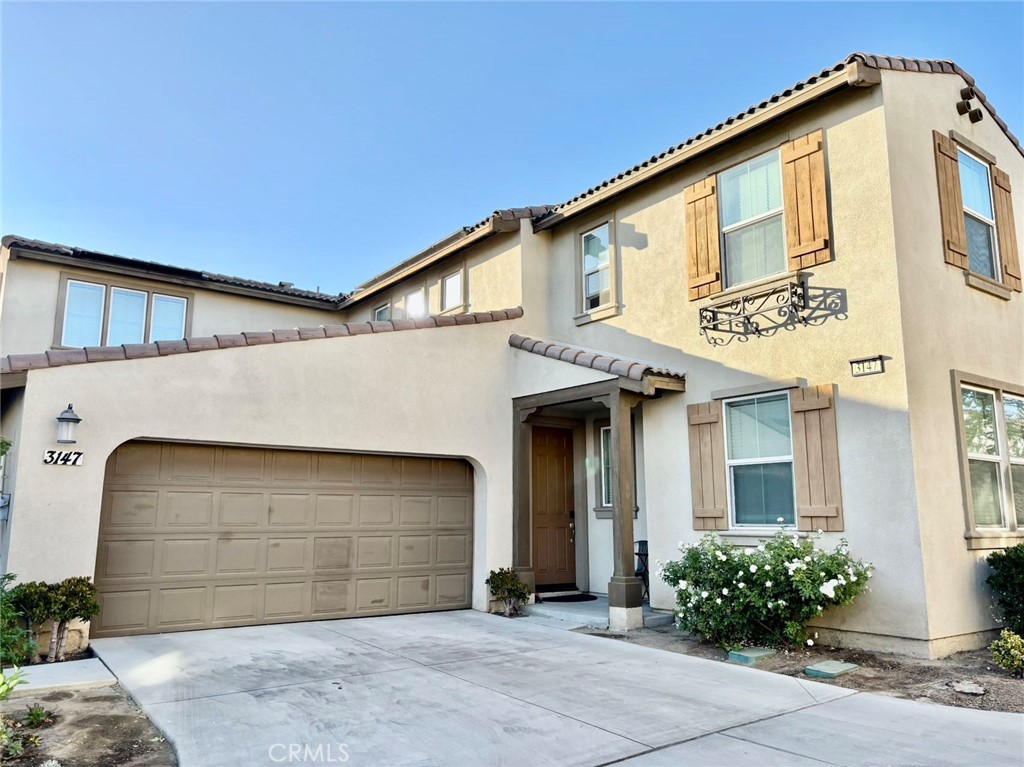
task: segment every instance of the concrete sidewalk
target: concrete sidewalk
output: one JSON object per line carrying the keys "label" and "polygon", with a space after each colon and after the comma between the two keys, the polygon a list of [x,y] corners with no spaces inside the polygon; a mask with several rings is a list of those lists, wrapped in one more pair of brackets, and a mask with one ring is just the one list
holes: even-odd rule
{"label": "concrete sidewalk", "polygon": [[469,611],[243,628],[96,640],[93,648],[177,748],[182,767],[223,767],[333,761],[353,765],[524,765],[726,765],[1020,765],[1024,757],[1024,717],[914,703],[848,691],[842,688]]}

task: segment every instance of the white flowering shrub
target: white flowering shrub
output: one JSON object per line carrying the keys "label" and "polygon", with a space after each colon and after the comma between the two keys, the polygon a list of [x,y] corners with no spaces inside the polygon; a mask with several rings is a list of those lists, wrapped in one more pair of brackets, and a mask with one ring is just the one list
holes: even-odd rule
{"label": "white flowering shrub", "polygon": [[681,558],[664,564],[659,576],[677,591],[677,626],[729,650],[749,645],[777,646],[814,645],[805,628],[808,621],[831,607],[848,604],[867,589],[872,570],[871,564],[850,556],[845,538],[832,550],[817,548],[813,539],[782,530],[757,548],[737,547],[714,534],[705,535],[698,544],[680,544]]}

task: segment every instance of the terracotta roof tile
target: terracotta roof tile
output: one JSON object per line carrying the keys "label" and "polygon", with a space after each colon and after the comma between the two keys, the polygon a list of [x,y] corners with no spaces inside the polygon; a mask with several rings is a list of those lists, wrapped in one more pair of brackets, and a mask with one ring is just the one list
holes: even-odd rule
{"label": "terracotta roof tile", "polygon": [[[159,341],[152,343],[78,349],[55,350],[39,354],[8,355],[0,357],[0,374],[20,373],[32,369],[119,360],[130,360],[184,353],[193,353],[247,346],[313,340],[346,336],[450,326],[456,323],[439,322],[447,318],[432,316],[415,320],[376,321],[372,323],[357,323],[309,328],[228,334],[209,337],[195,337],[174,341]],[[497,315],[517,320],[523,316],[523,308],[517,307],[499,312],[484,312],[474,315],[457,315],[473,317],[473,322],[495,323]]]}
{"label": "terracotta roof tile", "polygon": [[216,338],[212,337],[190,337],[185,339],[188,351],[200,351],[216,349],[220,348]]}
{"label": "terracotta roof tile", "polygon": [[[156,345],[160,355],[163,356],[190,352],[188,343],[185,339],[179,340],[156,341]],[[110,349],[124,347],[103,347]]]}
{"label": "terracotta roof tile", "polygon": [[79,364],[87,361],[87,356],[84,349],[71,349],[67,350],[51,350],[46,353],[50,367],[60,366],[70,364]]}
{"label": "terracotta roof tile", "polygon": [[247,342],[245,336],[240,333],[238,334],[223,334],[215,335],[219,348],[230,348],[242,346],[246,346]]}
{"label": "terracotta roof tile", "polygon": [[540,341],[513,333],[508,340],[509,346],[523,351],[585,367],[638,381],[649,375],[685,380],[685,374],[633,360],[626,360],[583,350],[566,345]]}

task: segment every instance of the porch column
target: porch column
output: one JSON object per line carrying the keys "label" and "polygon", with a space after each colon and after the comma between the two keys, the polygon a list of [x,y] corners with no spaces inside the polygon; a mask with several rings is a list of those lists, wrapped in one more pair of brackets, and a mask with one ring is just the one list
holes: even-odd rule
{"label": "porch column", "polygon": [[530,506],[530,463],[532,427],[527,419],[541,408],[514,408],[513,437],[513,519],[512,542],[512,566],[532,593],[535,589],[535,583],[532,559],[532,536]]}
{"label": "porch column", "polygon": [[635,572],[634,533],[634,460],[632,418],[632,409],[643,399],[638,394],[618,389],[609,396],[611,457],[611,499],[613,510],[613,576],[608,585],[609,605],[609,627],[616,630],[628,630],[643,626],[642,609],[643,587]]}

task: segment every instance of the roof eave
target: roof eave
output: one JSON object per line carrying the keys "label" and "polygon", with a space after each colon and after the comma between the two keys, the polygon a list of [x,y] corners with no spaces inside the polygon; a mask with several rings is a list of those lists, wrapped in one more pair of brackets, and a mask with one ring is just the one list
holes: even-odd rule
{"label": "roof eave", "polygon": [[484,224],[432,252],[428,251],[426,255],[410,262],[407,266],[368,283],[368,287],[358,289],[340,304],[340,309],[347,309],[387,290],[406,279],[460,252],[484,241],[497,234],[520,230],[520,219],[503,219],[499,214],[493,214]]}
{"label": "roof eave", "polygon": [[8,246],[14,259],[23,258],[52,263],[79,269],[85,269],[197,288],[330,311],[338,310],[340,303],[330,297],[319,300],[202,279],[202,272],[174,267],[144,268],[140,262],[113,256],[90,256],[86,254],[75,254],[69,251],[58,252],[55,248],[37,248],[18,243],[12,243]]}
{"label": "roof eave", "polygon": [[693,143],[662,161],[642,169],[619,181],[562,209],[535,219],[533,225],[534,232],[549,230],[637,187],[676,169],[691,160],[743,135],[836,92],[853,87],[874,87],[882,81],[879,70],[858,61],[846,65],[842,76],[827,77],[798,91],[761,111]]}

